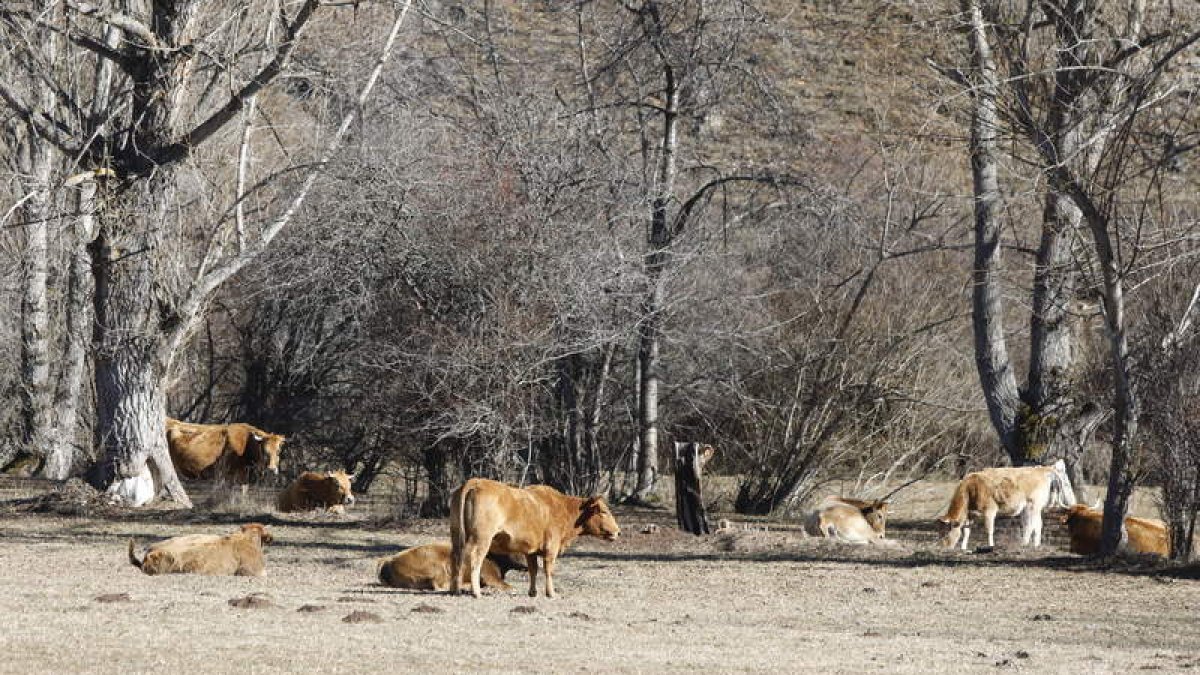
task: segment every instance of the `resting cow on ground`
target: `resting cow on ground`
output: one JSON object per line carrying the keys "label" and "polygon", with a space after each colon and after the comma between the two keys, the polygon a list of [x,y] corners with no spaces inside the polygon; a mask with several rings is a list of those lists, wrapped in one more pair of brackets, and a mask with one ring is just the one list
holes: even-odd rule
{"label": "resting cow on ground", "polygon": [[277,505],[280,511],[287,512],[306,511],[314,509],[325,509],[339,513],[344,512],[344,506],[354,504],[355,500],[351,490],[351,482],[355,476],[340,470],[323,473],[304,472],[279,496]]}
{"label": "resting cow on ground", "polygon": [[982,517],[989,546],[994,546],[994,522],[997,515],[1022,517],[1022,545],[1040,546],[1042,530],[1042,512],[1054,494],[1057,506],[1069,506],[1075,503],[1074,491],[1066,474],[1064,461],[1059,460],[1052,466],[992,468],[969,474],[958,484],[945,515],[938,518],[941,545],[951,548],[961,540],[961,549],[966,550],[970,532],[970,522],[972,518]]}
{"label": "resting cow on ground", "polygon": [[[1070,551],[1082,555],[1093,555],[1099,552],[1100,546],[1103,511],[1080,504],[1075,504],[1061,517],[1070,534]],[[1126,517],[1125,522],[1125,534],[1120,548],[1125,551],[1153,554],[1165,557],[1170,554],[1169,534],[1165,523],[1161,520],[1132,517]]]}
{"label": "resting cow on ground", "polygon": [[808,534],[848,543],[865,544],[876,542],[884,538],[886,525],[888,502],[880,500],[863,500],[834,496],[828,496],[822,500],[805,521],[805,530]]}
{"label": "resting cow on ground", "polygon": [[[452,548],[449,542],[412,547],[383,562],[378,571],[379,581],[387,586],[419,590],[446,591],[451,589],[451,564]],[[511,586],[504,581],[505,574],[512,569],[524,569],[524,565],[519,565],[507,555],[488,554],[481,567],[481,586],[510,590]],[[460,579],[460,582],[470,583],[468,579]],[[463,568],[464,577],[467,570]]]}
{"label": "resting cow on ground", "polygon": [[251,475],[267,471],[278,475],[279,457],[285,436],[269,433],[245,423],[219,424],[194,424],[168,418],[166,423],[168,443],[171,457],[177,471],[184,477],[194,479],[217,473],[230,481],[244,485],[249,482]]}
{"label": "resting cow on ground", "polygon": [[147,574],[190,573],[209,575],[231,575],[260,576],[264,569],[263,546],[274,539],[262,524],[251,523],[242,526],[239,531],[229,535],[185,535],[153,544],[140,562],[135,553],[135,542],[130,539],[128,553],[130,563]]}
{"label": "resting cow on ground", "polygon": [[565,495],[548,486],[537,485],[521,489],[490,480],[474,478],[458,488],[451,496],[452,592],[459,593],[466,570],[470,570],[471,595],[479,598],[481,569],[487,553],[524,555],[528,566],[530,581],[529,596],[537,596],[536,584],[539,555],[544,561],[545,595],[554,598],[553,574],[556,559],[581,534],[615,540],[619,534],[619,528],[605,500],[597,496],[583,498]]}

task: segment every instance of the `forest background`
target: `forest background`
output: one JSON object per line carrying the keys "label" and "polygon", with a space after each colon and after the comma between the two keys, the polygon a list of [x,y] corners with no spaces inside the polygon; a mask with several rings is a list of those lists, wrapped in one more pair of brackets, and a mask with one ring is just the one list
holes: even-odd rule
{"label": "forest background", "polygon": [[[62,479],[87,472],[103,487],[151,468],[168,495],[189,502],[165,452],[164,416],[199,422],[244,421],[285,436],[284,474],[316,467],[349,469],[362,492],[382,478],[404,485],[414,510],[437,516],[462,477],[481,475],[652,504],[675,441],[703,441],[719,449],[708,469],[737,483],[731,509],[755,515],[789,510],[835,478],[862,495],[914,477],[1065,458],[1076,484],[1107,484],[1106,514],[1125,513],[1134,484],[1158,486],[1177,542],[1190,541],[1200,497],[1200,451],[1195,448],[1200,347],[1192,326],[1197,298],[1197,19],[1194,8],[1140,0],[759,2],[687,0],[378,3],[283,0],[43,2],[0,7],[0,151],[5,179],[0,184],[0,340],[14,356],[0,365],[0,467]],[[1111,551],[1120,533],[1111,516],[1105,534]]]}

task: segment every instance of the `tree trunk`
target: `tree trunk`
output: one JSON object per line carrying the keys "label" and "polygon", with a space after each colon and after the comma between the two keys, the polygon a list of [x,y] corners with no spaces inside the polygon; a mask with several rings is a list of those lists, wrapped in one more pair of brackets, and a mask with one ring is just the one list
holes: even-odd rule
{"label": "tree trunk", "polygon": [[677,522],[680,529],[698,535],[711,533],[702,494],[702,470],[714,453],[714,447],[693,442],[687,443],[676,442],[674,446],[675,496]]}
{"label": "tree trunk", "polygon": [[28,141],[35,146],[31,148],[34,178],[29,186],[30,196],[24,207],[26,244],[22,267],[23,290],[21,311],[22,407],[24,428],[22,442],[24,453],[41,459],[47,455],[52,435],[52,408],[53,390],[51,383],[48,291],[49,247],[49,233],[53,207],[49,186],[53,157],[49,144],[39,141],[31,134]]}
{"label": "tree trunk", "polygon": [[643,307],[643,318],[639,333],[639,349],[638,353],[639,369],[639,440],[637,470],[637,481],[633,497],[637,501],[646,503],[655,489],[659,472],[658,449],[659,414],[658,407],[659,385],[658,363],[659,357],[659,315],[662,299],[662,282],[660,278],[650,280],[652,287]]}
{"label": "tree trunk", "polygon": [[998,79],[979,0],[963,0],[962,7],[970,23],[968,41],[976,77],[970,135],[970,154],[974,196],[975,255],[974,259],[972,307],[976,365],[991,421],[1006,452],[1013,458],[1020,457],[1015,423],[1019,402],[1018,390],[1004,332],[1001,254],[1001,209],[997,170],[998,117],[997,113]]}
{"label": "tree trunk", "polygon": [[126,186],[122,197],[109,197],[110,206],[99,214],[99,235],[89,246],[95,283],[94,302],[95,313],[94,336],[95,379],[99,442],[106,462],[113,468],[112,484],[141,475],[149,460],[169,497],[186,506],[192,506],[170,460],[165,436],[167,368],[170,360],[168,332],[176,318],[160,296],[162,279],[169,278],[159,267],[170,262],[162,259],[165,223],[174,204],[174,171],[161,166],[153,178],[139,179],[134,185]]}
{"label": "tree trunk", "polygon": [[72,252],[69,262],[63,357],[54,404],[54,436],[41,471],[44,477],[55,480],[66,480],[77,461],[78,444],[76,431],[80,398],[86,365],[89,342],[88,329],[91,325],[92,311],[89,300],[92,296],[91,262],[85,242],[90,241],[93,230],[93,213],[96,188],[95,180],[88,180],[82,184],[79,199],[79,214],[71,241]]}
{"label": "tree trunk", "polygon": [[663,111],[663,124],[658,181],[652,202],[649,245],[645,266],[648,287],[642,309],[638,354],[640,370],[639,443],[638,479],[634,499],[646,503],[654,489],[659,472],[658,461],[659,402],[660,368],[659,363],[662,313],[665,306],[665,275],[670,263],[670,249],[675,233],[669,219],[669,205],[674,193],[677,165],[679,89],[672,66],[664,59],[664,93],[666,101]]}
{"label": "tree trunk", "polygon": [[426,475],[428,490],[426,498],[421,504],[418,512],[421,517],[429,518],[434,517],[445,517],[449,512],[449,498],[452,491],[447,472],[447,460],[446,453],[442,447],[436,445],[425,449],[422,456],[423,463]]}

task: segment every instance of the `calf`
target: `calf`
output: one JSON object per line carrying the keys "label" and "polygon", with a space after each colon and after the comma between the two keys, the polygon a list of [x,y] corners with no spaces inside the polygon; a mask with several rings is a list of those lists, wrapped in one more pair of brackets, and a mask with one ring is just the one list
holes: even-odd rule
{"label": "calf", "polygon": [[304,472],[279,496],[277,504],[279,510],[283,512],[305,511],[322,508],[335,512],[344,512],[344,506],[354,504],[355,500],[351,490],[351,480],[355,477],[340,470],[324,473]]}
{"label": "calf", "polygon": [[884,538],[886,525],[888,502],[880,500],[862,500],[828,495],[809,515],[805,523],[805,531],[809,534],[848,543],[865,544],[876,542]]}
{"label": "calf", "polygon": [[554,597],[553,574],[556,560],[579,535],[589,535],[615,541],[620,530],[604,498],[596,496],[583,498],[565,495],[548,486],[537,485],[521,489],[490,480],[474,478],[458,488],[451,496],[452,592],[459,593],[466,570],[470,570],[471,595],[479,598],[481,569],[487,553],[525,555],[530,577],[529,596],[537,596],[538,557],[544,561],[545,591],[546,597]]}
{"label": "calf", "polygon": [[[446,591],[451,589],[452,545],[448,542],[412,547],[383,562],[379,567],[378,578],[382,584],[393,587],[420,590]],[[510,591],[511,586],[504,581],[505,574],[512,569],[524,569],[524,565],[518,565],[507,555],[488,554],[481,567],[481,585]]]}
{"label": "calf", "polygon": [[969,474],[959,483],[944,516],[938,518],[940,542],[944,547],[952,547],[961,541],[962,550],[966,550],[970,532],[970,522],[972,518],[982,517],[989,546],[994,546],[994,522],[997,515],[1022,517],[1022,545],[1040,546],[1042,530],[1042,512],[1054,494],[1060,506],[1068,506],[1075,503],[1074,494],[1062,460],[1058,460],[1053,466],[991,468]]}
{"label": "calf", "polygon": [[190,573],[209,575],[230,575],[259,576],[263,574],[265,562],[262,548],[274,539],[263,525],[256,523],[242,525],[239,531],[225,536],[200,534],[181,536],[153,544],[140,562],[135,553],[135,541],[129,540],[128,556],[131,564],[147,574]]}
{"label": "calf", "polygon": [[[1093,555],[1099,552],[1103,517],[1103,511],[1079,504],[1070,507],[1061,518],[1070,533],[1070,551],[1082,555]],[[1170,542],[1168,530],[1165,523],[1161,520],[1132,517],[1126,517],[1121,550],[1158,555],[1165,557],[1170,554]]]}

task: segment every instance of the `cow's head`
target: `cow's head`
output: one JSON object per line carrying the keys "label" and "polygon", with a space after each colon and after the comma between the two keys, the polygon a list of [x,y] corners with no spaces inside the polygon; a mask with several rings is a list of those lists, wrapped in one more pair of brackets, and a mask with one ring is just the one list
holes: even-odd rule
{"label": "cow's head", "polygon": [[580,514],[575,526],[582,529],[583,534],[600,537],[610,541],[617,539],[620,529],[606,501],[601,496],[592,496],[585,499],[580,506]]}
{"label": "cow's head", "polygon": [[939,542],[941,546],[948,548],[956,546],[961,538],[964,522],[955,521],[945,516],[937,518],[937,527],[940,538]]}
{"label": "cow's head", "polygon": [[325,479],[325,501],[328,506],[351,505],[356,502],[351,490],[351,482],[354,478],[354,474],[348,474],[341,470],[327,472]]}
{"label": "cow's head", "polygon": [[253,439],[259,450],[254,460],[257,468],[261,471],[267,471],[278,476],[279,470],[279,458],[285,438],[283,435],[266,433],[260,434],[256,432],[252,434]]}
{"label": "cow's head", "polygon": [[241,526],[241,532],[257,537],[262,545],[266,545],[274,541],[273,537],[263,524],[257,523],[248,523]]}
{"label": "cow's head", "polygon": [[876,500],[860,509],[864,518],[871,527],[880,537],[884,537],[885,533],[887,514],[889,503],[881,500]]}

